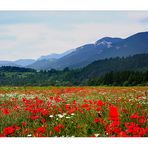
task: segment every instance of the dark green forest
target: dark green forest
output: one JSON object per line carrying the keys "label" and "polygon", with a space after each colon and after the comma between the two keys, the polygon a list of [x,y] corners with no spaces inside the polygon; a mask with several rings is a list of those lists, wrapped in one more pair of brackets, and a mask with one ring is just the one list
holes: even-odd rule
{"label": "dark green forest", "polygon": [[68,67],[62,70],[51,69],[51,70],[46,71],[40,70],[42,71],[37,71],[33,69],[7,66],[0,67],[0,86],[51,86],[49,85],[56,86],[63,86],[84,85],[91,85],[89,86],[98,85],[123,86],[147,85],[148,85],[148,54],[140,54],[138,55],[137,55],[126,57],[119,58],[119,57],[100,60],[94,62],[83,68],[79,69],[69,69]]}

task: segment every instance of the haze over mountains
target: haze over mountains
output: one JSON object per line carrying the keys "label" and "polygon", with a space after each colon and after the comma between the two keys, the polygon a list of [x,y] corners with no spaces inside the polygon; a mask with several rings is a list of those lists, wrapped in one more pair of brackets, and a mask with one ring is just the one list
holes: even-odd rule
{"label": "haze over mountains", "polygon": [[31,68],[39,70],[49,70],[54,68],[55,69],[64,69],[65,67],[74,68],[80,68],[85,66],[97,60],[114,57],[126,57],[130,55],[140,54],[144,53],[148,53],[148,32],[142,32],[133,35],[125,39],[108,37],[105,37],[96,41],[94,44],[89,44],[83,45],[75,49],[69,50],[68,51],[61,54],[51,54],[46,56],[42,56],[36,60],[28,59],[23,59],[15,61],[0,61],[0,66],[15,66]]}

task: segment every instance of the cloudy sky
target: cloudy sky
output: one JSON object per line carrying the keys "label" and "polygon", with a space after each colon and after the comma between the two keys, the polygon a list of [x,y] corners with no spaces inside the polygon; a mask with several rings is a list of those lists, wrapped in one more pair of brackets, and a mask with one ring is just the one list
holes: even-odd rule
{"label": "cloudy sky", "polygon": [[116,37],[120,37],[125,38],[135,33],[144,31],[148,31],[148,11],[0,11],[0,60],[14,60],[18,59],[31,58],[35,59],[40,57],[42,55],[46,55],[52,53],[61,53],[67,50],[72,49],[87,43],[93,43],[100,38],[107,36]]}

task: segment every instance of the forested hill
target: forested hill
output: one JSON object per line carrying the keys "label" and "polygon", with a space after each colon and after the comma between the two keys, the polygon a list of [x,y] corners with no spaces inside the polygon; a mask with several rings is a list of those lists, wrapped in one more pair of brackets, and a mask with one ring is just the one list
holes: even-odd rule
{"label": "forested hill", "polygon": [[11,67],[13,66],[4,66],[0,67],[0,72],[36,72],[36,70],[29,68],[15,67],[16,66]]}
{"label": "forested hill", "polygon": [[[147,73],[148,67],[148,54],[140,54],[138,55],[130,56],[126,58],[118,58],[120,57],[101,60],[96,61],[81,69],[70,70],[69,68],[65,68],[65,69],[61,71],[52,69],[48,71],[41,71],[37,72],[36,70],[16,67],[12,67],[8,66],[0,68],[0,85],[2,86],[6,85],[21,86],[28,86],[28,85],[32,86],[36,85],[38,86],[57,85],[126,85],[137,85],[139,84],[146,85],[148,80],[147,77],[148,77]],[[107,82],[107,79],[112,79],[111,82]],[[114,78],[118,76],[119,80]],[[129,81],[130,78],[130,83],[125,82],[125,81]],[[133,84],[132,82],[132,78],[135,82]],[[119,81],[123,79],[124,81],[119,82]],[[115,72],[113,73],[110,74],[110,72]],[[133,72],[135,71],[140,71],[138,72]],[[131,77],[133,77],[134,74],[134,79]],[[107,74],[109,73],[109,77]],[[116,81],[116,83],[112,82]]]}
{"label": "forested hill", "polygon": [[113,71],[121,71],[134,70],[132,71],[141,70],[147,70],[148,68],[148,54],[136,54],[138,55],[131,56],[124,58],[125,57],[121,58],[117,57],[118,58],[112,58],[101,60],[96,61],[90,64],[81,70],[80,78],[81,76],[85,78],[90,78],[102,75],[108,72]]}

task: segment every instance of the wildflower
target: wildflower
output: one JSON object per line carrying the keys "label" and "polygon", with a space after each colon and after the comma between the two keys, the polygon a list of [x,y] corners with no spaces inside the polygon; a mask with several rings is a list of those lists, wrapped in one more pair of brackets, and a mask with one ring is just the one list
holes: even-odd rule
{"label": "wildflower", "polygon": [[74,110],[76,109],[70,108],[68,112],[70,113],[68,114],[72,114],[76,111]]}
{"label": "wildflower", "polygon": [[133,114],[129,117],[132,119],[137,119],[138,118],[138,114],[136,113],[134,114]]}
{"label": "wildflower", "polygon": [[43,127],[38,127],[36,131],[38,133],[45,133],[45,128]]}
{"label": "wildflower", "polygon": [[46,121],[45,118],[42,118],[41,121],[43,123],[47,122]]}
{"label": "wildflower", "polygon": [[21,129],[19,126],[13,125],[12,127],[17,131]]}
{"label": "wildflower", "polygon": [[144,128],[140,128],[138,135],[140,136],[144,136],[146,134],[146,130]]}
{"label": "wildflower", "polygon": [[94,133],[95,137],[97,137],[101,134],[95,134]]}
{"label": "wildflower", "polygon": [[87,104],[82,104],[82,108],[88,108],[90,106]]}
{"label": "wildflower", "polygon": [[46,115],[48,115],[48,110],[44,109],[42,109],[41,112],[41,114],[45,116]]}
{"label": "wildflower", "polygon": [[68,116],[67,115],[66,119],[72,118]]}
{"label": "wildflower", "polygon": [[13,106],[15,107],[12,109],[17,110],[19,109],[19,106],[15,105],[17,106]]}
{"label": "wildflower", "polygon": [[94,121],[96,123],[100,122],[99,121],[99,118],[95,118]]}
{"label": "wildflower", "polygon": [[52,118],[55,116],[51,115],[48,117]]}
{"label": "wildflower", "polygon": [[116,107],[112,106],[110,106],[109,109],[109,119],[113,121],[118,121],[120,119],[118,117],[119,115]]}
{"label": "wildflower", "polygon": [[36,102],[37,105],[39,105],[43,103],[43,100],[41,100],[37,99]]}
{"label": "wildflower", "polygon": [[96,112],[102,111],[101,110],[101,108],[99,106],[97,109],[96,107]]}
{"label": "wildflower", "polygon": [[140,117],[138,122],[140,123],[138,124],[142,124],[146,123],[146,120],[144,116],[142,116]]}
{"label": "wildflower", "polygon": [[57,125],[61,128],[64,128],[64,125],[62,124]]}
{"label": "wildflower", "polygon": [[29,134],[28,133],[27,137],[31,137],[33,135]]}
{"label": "wildflower", "polygon": [[57,115],[59,118],[63,118],[65,116],[60,114],[59,114]]}
{"label": "wildflower", "polygon": [[102,100],[98,100],[97,105],[102,107],[103,105],[103,104]]}
{"label": "wildflower", "polygon": [[9,110],[6,108],[3,109],[3,114],[5,115],[9,114]]}
{"label": "wildflower", "polygon": [[53,128],[54,131],[59,133],[60,132],[62,131],[60,130],[64,128],[64,125],[63,124],[59,124]]}
{"label": "wildflower", "polygon": [[57,126],[56,126],[52,129],[54,129],[54,131],[59,133],[60,132],[60,128]]}
{"label": "wildflower", "polygon": [[22,122],[22,126],[26,126],[28,124],[26,122]]}
{"label": "wildflower", "polygon": [[118,135],[118,137],[127,137],[127,136],[126,132],[120,131]]}
{"label": "wildflower", "polygon": [[33,121],[34,120],[38,119],[38,116],[33,115],[30,117]]}
{"label": "wildflower", "polygon": [[4,135],[6,135],[6,136],[11,134],[15,132],[13,131],[15,131],[13,127],[9,126],[11,127],[8,127],[4,128],[3,133],[4,131]]}

